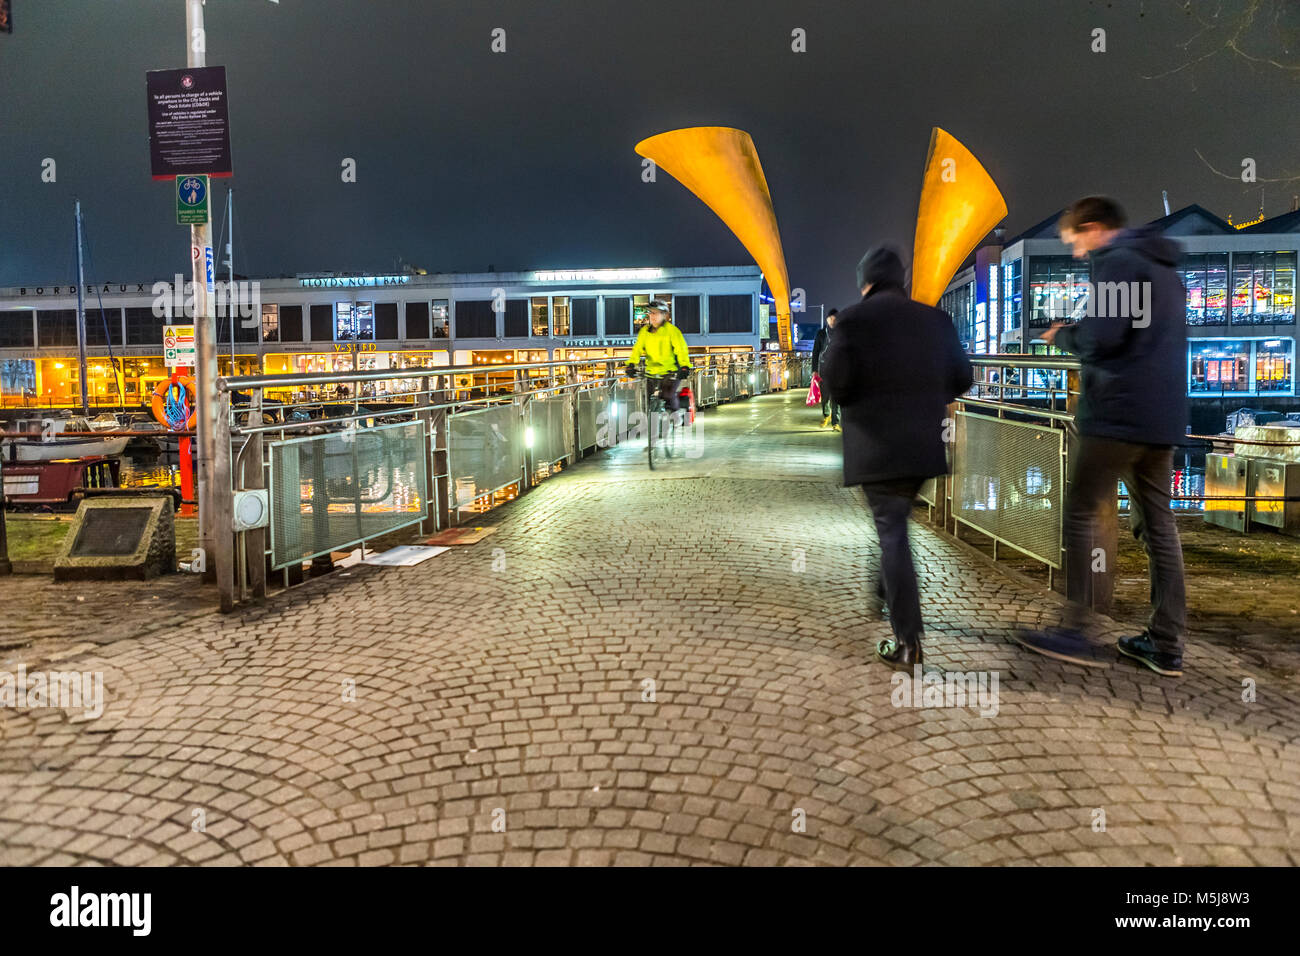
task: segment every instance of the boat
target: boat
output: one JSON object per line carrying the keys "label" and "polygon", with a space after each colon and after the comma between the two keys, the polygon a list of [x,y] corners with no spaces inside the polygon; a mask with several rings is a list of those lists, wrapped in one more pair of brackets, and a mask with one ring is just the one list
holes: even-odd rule
{"label": "boat", "polygon": [[120,487],[120,458],[99,455],[80,458],[26,461],[5,465],[3,471],[4,497],[7,504],[16,507],[70,507],[89,489],[115,489]]}
{"label": "boat", "polygon": [[106,433],[96,436],[87,419],[74,416],[65,418],[38,418],[20,419],[8,430],[23,433],[28,437],[5,438],[1,447],[6,461],[15,462],[48,461],[59,459],[77,459],[92,456],[116,456],[121,454],[129,441],[129,436]]}
{"label": "boat", "polygon": [[101,413],[101,414],[87,421],[90,430],[98,432],[115,431],[123,428],[124,426],[117,415],[113,413]]}

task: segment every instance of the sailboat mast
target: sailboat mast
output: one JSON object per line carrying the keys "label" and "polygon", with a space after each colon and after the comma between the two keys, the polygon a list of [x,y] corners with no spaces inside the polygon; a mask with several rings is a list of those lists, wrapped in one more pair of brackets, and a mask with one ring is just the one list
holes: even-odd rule
{"label": "sailboat mast", "polygon": [[76,199],[75,204],[76,246],[78,277],[77,292],[77,335],[79,359],[79,379],[81,408],[84,416],[89,417],[87,378],[86,338],[84,296],[84,264],[82,244],[82,221],[80,203]]}
{"label": "sailboat mast", "polygon": [[228,188],[227,209],[227,224],[228,288],[227,295],[230,312],[231,344],[231,355],[230,372],[232,376],[237,374],[235,363],[235,327],[236,319],[235,288],[233,262],[233,188]]}

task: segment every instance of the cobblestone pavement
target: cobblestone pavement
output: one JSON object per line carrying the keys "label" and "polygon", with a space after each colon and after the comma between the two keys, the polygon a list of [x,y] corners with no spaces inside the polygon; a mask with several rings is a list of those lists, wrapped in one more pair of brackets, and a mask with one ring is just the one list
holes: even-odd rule
{"label": "cobblestone pavement", "polygon": [[[0,863],[235,864],[1298,864],[1300,694],[1295,682],[1258,673],[1228,650],[1191,641],[1183,680],[1165,680],[1122,661],[1091,671],[1032,656],[1008,639],[1014,627],[1054,620],[1057,598],[998,572],[921,524],[914,527],[932,669],[997,674],[997,706],[894,707],[890,674],[871,654],[888,625],[864,619],[862,596],[870,578],[875,538],[858,492],[838,486],[839,434],[818,429],[819,416],[796,391],[741,402],[701,415],[701,455],[648,473],[641,449],[625,446],[594,457],[489,516],[498,533],[412,568],[353,567],[230,617],[184,610],[193,582],[83,587],[71,619],[90,632],[0,652],[0,668],[102,671],[108,706],[97,720],[73,710],[0,708]],[[7,636],[63,619],[52,584],[5,582]],[[1254,679],[1257,702],[1243,703],[1243,681]]]}

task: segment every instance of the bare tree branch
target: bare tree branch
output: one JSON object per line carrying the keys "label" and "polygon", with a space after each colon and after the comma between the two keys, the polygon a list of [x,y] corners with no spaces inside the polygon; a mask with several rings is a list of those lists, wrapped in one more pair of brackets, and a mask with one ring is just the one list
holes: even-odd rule
{"label": "bare tree branch", "polygon": [[[1193,149],[1200,160],[1213,172],[1222,178],[1241,183],[1240,173],[1232,174],[1223,172],[1211,164],[1202,154],[1198,148]],[[1287,183],[1300,181],[1300,175],[1279,178],[1257,178],[1251,183],[1244,183],[1250,186],[1254,183]]]}

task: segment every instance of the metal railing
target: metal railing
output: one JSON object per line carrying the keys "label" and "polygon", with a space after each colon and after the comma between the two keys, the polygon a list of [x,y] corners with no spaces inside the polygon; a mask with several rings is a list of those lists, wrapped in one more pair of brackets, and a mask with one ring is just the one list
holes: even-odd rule
{"label": "metal railing", "polygon": [[1009,547],[1047,566],[1049,582],[1064,566],[1062,517],[1069,453],[1067,434],[1078,395],[1078,360],[1062,356],[994,355],[971,357],[977,379],[969,392],[954,403],[944,431],[950,455],[950,475],[926,483],[920,497],[957,538],[964,526],[992,539],[995,558],[1000,545]]}
{"label": "metal railing", "polygon": [[[990,537],[995,559],[1001,545],[1042,562],[1048,569],[1048,584],[1065,566],[1063,514],[1068,482],[1075,410],[1080,393],[1078,359],[1066,356],[1008,354],[970,357],[977,376],[972,389],[953,404],[945,438],[949,445],[950,475],[926,482],[919,495],[934,516],[958,538],[965,527]],[[1272,514],[1295,497],[1247,493],[1243,468],[1240,494],[1171,494],[1172,501],[1235,502],[1258,523],[1280,526],[1281,516]],[[1098,516],[1096,544],[1109,555],[1118,552],[1118,505],[1128,495],[1119,491]],[[1110,607],[1113,585],[1112,570],[1095,578],[1094,606],[1103,612]],[[1234,440],[1228,436],[1187,435],[1187,445],[1199,448]],[[1277,490],[1282,479],[1263,468],[1253,491]],[[1244,444],[1296,445],[1300,442],[1247,440]]]}
{"label": "metal railing", "polygon": [[[280,574],[286,586],[301,581],[303,562],[311,561],[313,575],[332,569],[332,555],[416,524],[426,532],[442,530],[511,499],[588,454],[642,435],[625,424],[634,412],[645,412],[644,384],[624,379],[621,358],[531,363],[500,363],[332,373],[270,374],[219,378],[218,459],[213,468],[218,526],[227,529],[212,557],[223,610],[266,593],[268,572]],[[743,396],[808,384],[811,374],[807,357],[796,353],[747,352],[692,355],[695,369],[688,381],[700,410]],[[266,525],[235,531],[248,492],[266,495]]]}

